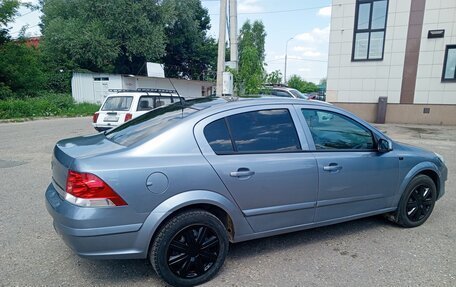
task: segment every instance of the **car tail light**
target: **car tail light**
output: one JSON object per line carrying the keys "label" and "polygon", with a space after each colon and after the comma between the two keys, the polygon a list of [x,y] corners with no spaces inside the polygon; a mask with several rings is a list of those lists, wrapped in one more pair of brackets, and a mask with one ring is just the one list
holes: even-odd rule
{"label": "car tail light", "polygon": [[99,113],[97,112],[93,114],[93,123],[96,123],[98,119],[99,115]]}
{"label": "car tail light", "polygon": [[68,174],[66,186],[66,193],[65,199],[74,204],[81,206],[123,206],[127,204],[112,188],[101,179],[95,175],[88,173],[81,173],[70,170]]}
{"label": "car tail light", "polygon": [[132,119],[132,114],[131,113],[127,113],[125,116],[125,120],[124,121],[126,122]]}

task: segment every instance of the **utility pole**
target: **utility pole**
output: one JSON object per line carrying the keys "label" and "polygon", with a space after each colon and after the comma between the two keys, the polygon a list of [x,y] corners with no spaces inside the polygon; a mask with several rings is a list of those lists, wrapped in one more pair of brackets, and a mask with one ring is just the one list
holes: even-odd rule
{"label": "utility pole", "polygon": [[295,38],[293,37],[292,37],[288,39],[286,43],[285,59],[284,76],[284,84],[287,84],[287,61],[288,45],[289,41],[293,40]]}
{"label": "utility pole", "polygon": [[229,4],[230,24],[230,60],[234,65],[234,69],[237,70],[238,68],[238,42],[237,31],[238,27],[237,22],[237,0],[230,0]]}
{"label": "utility pole", "polygon": [[225,59],[226,25],[226,20],[227,0],[220,0],[219,31],[218,54],[217,69],[216,96],[222,96],[223,84],[223,73],[225,69]]}

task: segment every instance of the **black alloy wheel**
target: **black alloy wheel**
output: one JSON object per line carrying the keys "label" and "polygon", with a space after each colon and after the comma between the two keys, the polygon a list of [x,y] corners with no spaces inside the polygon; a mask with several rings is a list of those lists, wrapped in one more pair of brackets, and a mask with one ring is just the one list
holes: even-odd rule
{"label": "black alloy wheel", "polygon": [[404,227],[416,227],[424,223],[428,219],[432,212],[437,198],[437,189],[435,183],[430,177],[421,174],[415,177],[408,185],[399,203],[398,209],[394,217],[396,218],[396,222]]}
{"label": "black alloy wheel", "polygon": [[424,185],[418,185],[410,194],[407,202],[406,209],[407,216],[409,220],[414,222],[418,222],[428,215],[434,203],[433,197],[432,196],[431,187]]}
{"label": "black alloy wheel", "polygon": [[220,249],[219,240],[216,233],[209,227],[205,225],[193,225],[185,228],[176,234],[169,244],[167,254],[168,262],[168,266],[173,273],[182,278],[194,278],[202,275],[208,271],[213,266],[217,259]]}
{"label": "black alloy wheel", "polygon": [[206,282],[216,275],[222,266],[227,255],[229,242],[226,229],[222,222],[214,215],[204,210],[191,210],[179,214],[168,220],[159,230],[153,240],[149,255],[153,268],[162,279],[172,286],[194,286]]}

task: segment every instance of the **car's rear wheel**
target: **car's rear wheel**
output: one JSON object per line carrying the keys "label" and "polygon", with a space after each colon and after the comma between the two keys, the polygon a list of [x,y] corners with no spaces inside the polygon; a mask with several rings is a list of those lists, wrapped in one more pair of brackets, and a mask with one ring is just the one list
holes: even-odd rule
{"label": "car's rear wheel", "polygon": [[150,252],[150,260],[154,269],[161,278],[169,284],[176,286],[192,286],[201,284],[211,279],[219,270],[223,264],[228,250],[228,239],[226,230],[222,222],[215,216],[208,212],[200,210],[192,210],[177,215],[160,228],[152,244]]}
{"label": "car's rear wheel", "polygon": [[425,175],[418,175],[408,185],[400,201],[397,213],[397,223],[405,227],[416,227],[424,223],[428,219],[432,212],[434,207],[437,196],[437,190],[435,184],[431,178]]}

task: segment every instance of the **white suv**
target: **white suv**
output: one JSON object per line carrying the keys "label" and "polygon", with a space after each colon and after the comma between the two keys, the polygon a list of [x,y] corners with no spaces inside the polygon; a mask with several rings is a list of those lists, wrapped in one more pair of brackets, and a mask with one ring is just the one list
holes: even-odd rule
{"label": "white suv", "polygon": [[92,126],[98,131],[104,131],[116,127],[133,118],[135,118],[155,108],[177,102],[184,98],[179,96],[175,90],[149,89],[127,90],[120,89],[118,90],[110,90],[110,92],[116,92],[107,96],[98,112],[94,113]]}

